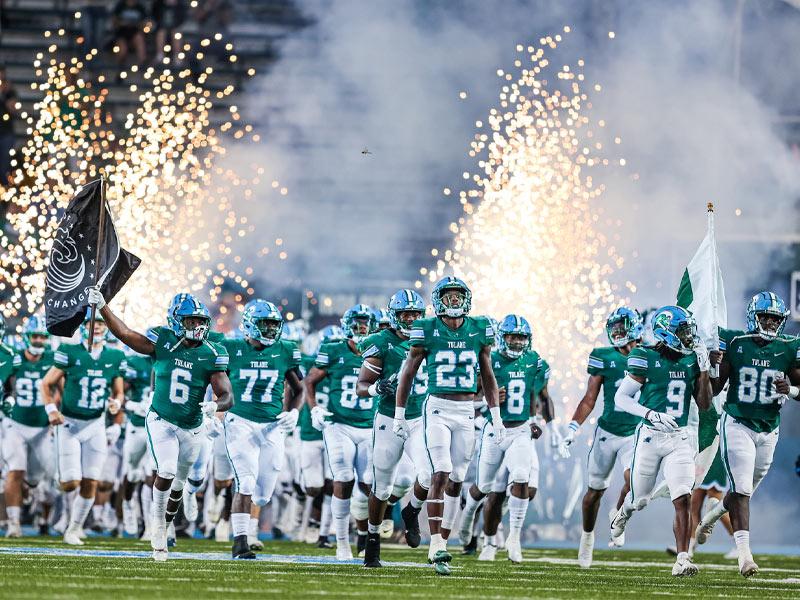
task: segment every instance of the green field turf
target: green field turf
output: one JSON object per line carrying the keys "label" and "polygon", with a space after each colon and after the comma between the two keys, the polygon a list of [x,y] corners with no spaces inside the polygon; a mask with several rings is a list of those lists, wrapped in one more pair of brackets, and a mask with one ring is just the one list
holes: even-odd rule
{"label": "green field turf", "polygon": [[[109,538],[92,538],[79,550],[87,553],[77,557],[22,553],[37,548],[77,550],[64,545],[59,538],[27,538],[20,540],[0,540],[0,598],[142,598],[157,599],[279,596],[283,598],[418,598],[441,599],[473,597],[482,599],[539,597],[546,598],[635,598],[639,596],[663,596],[693,598],[729,597],[770,599],[800,597],[800,558],[757,554],[755,558],[763,571],[747,581],[738,574],[734,561],[725,561],[720,554],[701,554],[698,560],[700,573],[691,579],[675,578],[669,573],[673,559],[660,552],[596,551],[594,559],[600,563],[588,570],[578,568],[573,550],[525,550],[526,564],[512,565],[501,550],[495,563],[482,563],[456,554],[452,576],[440,578],[428,566],[387,566],[379,570],[367,570],[355,564],[322,564],[226,560],[228,546],[209,541],[180,539],[176,552],[208,553],[201,559],[172,559],[166,563],[155,563],[151,558],[90,556],[91,551],[149,551],[149,543]],[[331,558],[333,553],[300,543],[268,542],[262,554]],[[421,549],[384,548],[381,559],[423,565],[427,554]]]}

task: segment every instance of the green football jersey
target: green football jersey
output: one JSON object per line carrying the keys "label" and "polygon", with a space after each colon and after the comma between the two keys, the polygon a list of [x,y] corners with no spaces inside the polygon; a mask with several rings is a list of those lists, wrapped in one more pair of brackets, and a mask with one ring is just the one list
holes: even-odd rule
{"label": "green football jersey", "polygon": [[611,434],[623,437],[632,435],[642,419],[637,416],[617,409],[615,402],[615,394],[620,384],[627,373],[627,357],[613,347],[600,347],[594,349],[590,354],[588,361],[587,371],[589,375],[602,377],[603,399],[604,404],[602,414],[598,420],[598,425]]}
{"label": "green football jersey", "polygon": [[230,412],[251,421],[262,423],[275,421],[283,409],[285,381],[288,372],[300,366],[300,351],[295,343],[279,339],[271,345],[258,350],[244,339],[224,340],[223,345],[227,351],[229,358],[228,370],[234,394],[234,404]]}
{"label": "green football jersey", "polygon": [[153,369],[155,376],[154,394],[151,409],[161,418],[184,429],[193,429],[202,425],[203,417],[200,405],[205,399],[206,390],[214,373],[227,371],[229,359],[226,349],[221,345],[206,341],[195,347],[188,347],[178,341],[174,333],[165,327],[157,327],[148,331],[147,336],[155,344]]}
{"label": "green football jersey", "polygon": [[328,375],[329,385],[329,396],[327,410],[332,413],[331,422],[344,424],[360,428],[367,428],[372,427],[375,411],[375,403],[372,397],[357,397],[356,390],[358,376],[363,360],[362,356],[352,351],[347,340],[322,344],[316,357],[315,366],[326,371]]}
{"label": "green football jersey", "polygon": [[29,361],[23,351],[13,357],[13,370],[11,375],[15,378],[14,391],[16,401],[11,413],[11,419],[26,426],[37,427],[46,427],[49,423],[47,414],[44,408],[44,399],[41,387],[41,382],[47,372],[53,364],[54,356],[52,352],[46,350],[37,361]]}
{"label": "green football jersey", "polygon": [[506,397],[504,402],[500,404],[500,412],[503,422],[516,422],[527,421],[531,415],[531,393],[535,393],[535,383],[538,376],[543,367],[543,361],[535,351],[527,351],[521,356],[515,359],[508,358],[498,351],[493,351],[491,357],[494,374],[497,381],[498,388],[506,388]]}
{"label": "green football jersey", "polygon": [[64,388],[62,396],[60,412],[67,417],[85,420],[95,419],[101,416],[105,410],[107,401],[112,393],[114,380],[118,377],[124,377],[126,369],[126,358],[122,350],[104,347],[95,360],[82,344],[60,344],[54,355],[54,365],[64,372]]}
{"label": "green football jersey", "polygon": [[437,316],[414,321],[411,332],[410,346],[424,348],[426,356],[428,379],[428,393],[432,395],[449,394],[476,393],[478,383],[478,356],[483,347],[492,345],[494,341],[494,333],[490,321],[484,317],[465,317],[461,327],[455,330],[450,328]]}
{"label": "green football jersey", "polygon": [[[298,422],[298,426],[300,430],[300,439],[304,441],[322,441],[322,432],[314,428],[312,424],[310,409],[305,402],[301,408]],[[327,385],[327,377],[317,385],[316,403],[326,409],[329,389]],[[301,354],[300,371],[304,379],[314,365],[316,356]]]}
{"label": "green football jersey", "polygon": [[3,388],[8,377],[10,377],[13,369],[13,363],[16,352],[10,347],[1,341],[0,342],[0,394],[3,394]]}
{"label": "green football jersey", "polygon": [[699,370],[694,353],[680,356],[674,360],[667,358],[651,347],[636,347],[628,354],[627,366],[630,374],[645,378],[645,382],[641,389],[639,403],[648,408],[658,412],[665,412],[674,418],[680,427],[686,427],[688,420],[689,410],[695,383]]}
{"label": "green football jersey", "polygon": [[[146,401],[151,389],[151,379],[153,367],[153,358],[149,356],[135,354],[128,356],[126,361],[127,367],[125,378],[129,385],[128,396],[131,401],[136,402]],[[144,427],[145,423],[145,418],[130,411],[126,411],[127,418],[134,427]]]}
{"label": "green football jersey", "polygon": [[[382,372],[380,376],[383,380],[394,375],[398,376],[410,348],[408,340],[401,339],[393,329],[389,328],[378,332],[366,338],[361,344],[362,352],[362,358],[375,357],[382,360]],[[416,393],[421,382],[415,380],[406,404],[406,419],[415,419],[421,417],[425,393]],[[378,412],[393,419],[395,408],[395,394],[379,397]],[[419,370],[424,370],[421,366]]]}
{"label": "green football jersey", "polygon": [[725,353],[725,360],[730,364],[729,383],[724,410],[736,421],[757,432],[772,432],[780,425],[781,396],[774,391],[774,384],[777,373],[787,374],[800,364],[800,351],[797,340],[782,337],[761,345],[757,341],[761,338],[738,331],[720,330],[720,347]]}

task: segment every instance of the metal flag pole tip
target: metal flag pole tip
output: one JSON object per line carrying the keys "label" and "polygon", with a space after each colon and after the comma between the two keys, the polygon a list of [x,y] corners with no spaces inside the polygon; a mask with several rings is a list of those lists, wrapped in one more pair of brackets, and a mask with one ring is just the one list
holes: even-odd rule
{"label": "metal flag pole tip", "polygon": [[707,211],[710,212],[714,212],[714,206],[713,202],[708,202],[707,205]]}

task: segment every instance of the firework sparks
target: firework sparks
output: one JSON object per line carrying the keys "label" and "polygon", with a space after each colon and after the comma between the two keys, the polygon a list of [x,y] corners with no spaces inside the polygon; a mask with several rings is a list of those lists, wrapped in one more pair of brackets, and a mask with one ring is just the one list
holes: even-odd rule
{"label": "firework sparks", "polygon": [[[609,165],[613,160],[601,154],[603,149],[589,116],[591,104],[584,90],[584,62],[553,68],[545,51],[556,49],[562,35],[540,39],[541,47],[517,46],[516,74],[497,70],[502,81],[498,107],[491,109],[485,125],[480,121],[468,155],[477,158],[481,174],[464,173],[464,179],[472,182],[472,187],[459,193],[464,215],[450,227],[455,237],[452,248],[442,252],[434,249],[435,267],[419,271],[433,282],[449,269],[473,286],[476,312],[500,318],[511,311],[528,317],[534,329],[534,345],[553,365],[555,387],[570,404],[584,379],[586,358],[593,345],[603,342],[604,321],[615,306],[624,301],[610,276],[624,264],[611,242],[597,229],[602,213],[598,200],[605,189],[593,181],[590,168]],[[554,83],[546,78],[555,73]],[[601,119],[595,125],[605,127]]]}
{"label": "firework sparks", "polygon": [[[108,200],[123,245],[143,259],[142,265],[115,301],[131,322],[139,326],[161,321],[169,296],[181,289],[209,295],[213,301],[226,281],[241,287],[240,302],[252,293],[253,266],[241,266],[241,258],[232,249],[232,242],[253,233],[254,227],[233,209],[233,200],[254,201],[253,194],[265,171],[255,164],[247,175],[217,166],[225,151],[224,138],[259,141],[251,126],[244,124],[236,106],[229,106],[228,118],[216,129],[211,124],[211,110],[235,91],[232,85],[216,90],[210,84],[214,67],[202,65],[202,55],[186,42],[178,54],[179,60],[193,54],[201,66],[193,70],[171,66],[167,57],[159,68],[151,67],[137,74],[137,66],[120,75],[137,101],[137,109],[126,115],[122,128],[112,122],[112,113],[107,107],[108,90],[101,75],[96,82],[82,81],[81,74],[96,55],[96,50],[81,59],[58,60],[54,43],[46,54],[38,54],[34,63],[38,82],[31,84],[42,96],[31,114],[21,114],[28,123],[26,144],[14,159],[13,184],[1,196],[8,205],[9,231],[1,235],[0,292],[6,300],[2,308],[6,316],[38,310],[42,303],[47,259],[58,220],[77,186],[97,177],[102,167],[108,180]],[[258,253],[263,257],[271,252],[266,246]],[[275,258],[287,257],[282,248]]]}

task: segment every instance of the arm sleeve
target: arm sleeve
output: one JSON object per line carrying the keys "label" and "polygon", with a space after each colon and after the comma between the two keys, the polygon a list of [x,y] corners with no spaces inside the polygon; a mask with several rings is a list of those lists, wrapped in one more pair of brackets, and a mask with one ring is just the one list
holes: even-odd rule
{"label": "arm sleeve", "polygon": [[641,390],[642,384],[636,381],[629,376],[625,376],[622,380],[619,387],[616,392],[614,400],[616,408],[637,416],[644,417],[648,413],[650,409],[638,403],[634,396]]}
{"label": "arm sleeve", "polygon": [[321,345],[314,362],[314,367],[325,370],[329,367],[331,357],[330,356],[331,346],[328,344]]}
{"label": "arm sleeve", "polygon": [[71,362],[70,353],[65,345],[62,345],[55,351],[54,356],[54,364],[58,367],[63,370],[69,367]]}
{"label": "arm sleeve", "polygon": [[409,344],[413,347],[418,347],[426,349],[425,330],[425,320],[417,320],[412,324]]}
{"label": "arm sleeve", "polygon": [[227,350],[222,345],[216,344],[212,346],[216,352],[215,355],[213,365],[211,369],[213,371],[221,371],[223,372],[228,370],[229,360],[229,356]]}
{"label": "arm sleeve", "polygon": [[588,359],[587,372],[588,374],[593,376],[597,375],[601,375],[604,367],[604,362],[597,351],[598,350],[593,350],[590,354]]}

